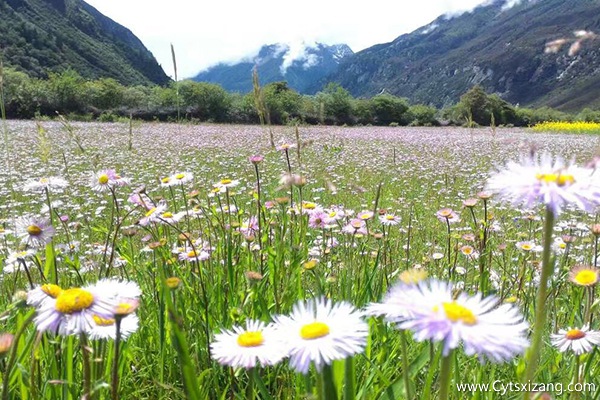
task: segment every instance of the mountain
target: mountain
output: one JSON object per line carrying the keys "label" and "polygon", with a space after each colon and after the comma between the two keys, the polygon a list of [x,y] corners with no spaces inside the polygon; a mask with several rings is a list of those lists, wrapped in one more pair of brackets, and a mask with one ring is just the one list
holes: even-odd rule
{"label": "mountain", "polygon": [[[439,107],[455,103],[463,93],[477,83],[490,93],[496,93],[513,104],[536,106],[546,105],[566,110],[575,110],[585,107],[600,107],[600,39],[597,35],[581,43],[581,50],[572,56],[566,53],[575,38],[573,31],[585,30],[600,33],[600,0],[524,0],[509,8],[503,1],[490,1],[470,12],[452,18],[441,16],[431,23],[411,33],[400,36],[390,43],[377,45],[359,52],[343,61],[335,72],[319,83],[338,82],[355,96],[373,96],[384,90],[389,93],[408,98],[413,102],[426,103]],[[545,43],[567,37],[567,42],[557,53],[544,53]]]}
{"label": "mountain", "polygon": [[170,80],[153,56],[131,31],[108,18],[86,3],[81,0],[0,0],[0,52],[4,65],[23,71],[34,77],[46,77],[49,72],[58,72],[71,68],[85,78],[92,79],[111,77],[126,85],[143,84],[164,84]]}
{"label": "mountain", "polygon": [[318,43],[313,46],[307,46],[303,44],[299,46],[292,46],[284,44],[275,44],[263,46],[256,57],[233,64],[222,63],[212,67],[205,71],[201,72],[192,79],[196,81],[202,81],[220,84],[225,90],[245,93],[252,91],[252,70],[256,65],[261,85],[272,82],[281,81],[287,81],[290,87],[301,93],[306,93],[307,89],[326,76],[336,71],[340,62],[353,54],[352,50],[346,44],[326,45]]}

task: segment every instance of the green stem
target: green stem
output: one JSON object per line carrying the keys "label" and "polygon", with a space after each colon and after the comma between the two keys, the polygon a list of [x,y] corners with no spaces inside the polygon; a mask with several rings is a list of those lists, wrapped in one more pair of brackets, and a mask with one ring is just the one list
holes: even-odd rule
{"label": "green stem", "polygon": [[249,379],[246,392],[246,398],[249,400],[253,400],[255,399],[254,394],[254,387],[255,371],[254,373],[255,368],[250,368],[248,371]]}
{"label": "green stem", "polygon": [[[575,354],[575,358],[574,375],[573,381],[574,387],[577,387],[580,381],[580,376],[579,372],[580,368],[580,355]],[[579,399],[579,391],[575,390],[573,394],[573,398],[576,400]]]}
{"label": "green stem", "polygon": [[85,333],[81,333],[80,338],[80,344],[82,353],[83,363],[83,383],[84,387],[83,398],[88,399],[92,399],[91,388],[91,367],[88,346],[87,338]]}
{"label": "green stem", "polygon": [[[544,334],[547,313],[546,302],[548,291],[548,281],[553,273],[554,265],[550,262],[553,226],[555,217],[551,209],[547,206],[545,215],[542,262],[542,269],[536,302],[535,315],[531,345],[528,356],[524,382],[529,382],[534,381],[536,370],[538,364],[541,347],[543,332]],[[524,393],[524,399],[528,399],[529,393]]]}
{"label": "green stem", "polygon": [[118,400],[119,386],[119,372],[118,370],[120,353],[119,355],[121,336],[121,325],[122,317],[117,317],[115,320],[116,330],[116,334],[114,344],[114,355],[112,369],[112,391],[111,389],[112,400]]}
{"label": "green stem", "polygon": [[406,331],[401,331],[401,347],[403,376],[405,388],[406,399],[410,400],[413,399],[410,386],[410,381],[408,360],[407,341],[407,335]]}
{"label": "green stem", "polygon": [[337,394],[335,386],[333,377],[333,373],[331,365],[325,365],[322,370],[323,382],[323,388],[324,400],[337,400]]}
{"label": "green stem", "polygon": [[344,391],[344,400],[351,400],[355,399],[355,377],[354,366],[352,357],[348,357],[345,361],[345,377],[344,382],[345,380]]}
{"label": "green stem", "polygon": [[449,397],[450,385],[450,381],[453,357],[453,352],[451,351],[447,356],[443,356],[442,358],[440,376],[440,393],[439,400],[447,400]]}

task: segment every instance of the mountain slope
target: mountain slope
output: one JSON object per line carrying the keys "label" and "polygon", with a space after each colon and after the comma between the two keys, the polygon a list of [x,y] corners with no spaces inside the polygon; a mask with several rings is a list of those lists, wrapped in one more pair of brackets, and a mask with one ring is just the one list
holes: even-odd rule
{"label": "mountain slope", "polygon": [[252,70],[256,64],[261,84],[279,81],[287,81],[289,86],[299,92],[304,93],[319,80],[335,71],[342,60],[352,55],[352,51],[348,46],[343,44],[330,46],[322,44],[318,44],[314,47],[291,48],[290,46],[281,44],[273,44],[261,48],[257,57],[251,60],[243,61],[232,65],[224,64],[219,64],[195,76],[193,80],[220,84],[226,90],[245,93],[252,90]]}
{"label": "mountain slope", "polygon": [[572,32],[584,29],[600,33],[600,2],[593,0],[529,0],[505,10],[503,1],[497,1],[451,19],[441,17],[419,30],[399,37],[392,42],[374,46],[357,53],[343,62],[335,73],[326,80],[338,82],[356,96],[371,96],[383,91],[408,98],[415,102],[429,103],[438,107],[455,103],[463,93],[475,84],[480,84],[489,92],[497,93],[510,102],[536,106],[545,105],[571,110],[589,106],[600,106],[600,98],[593,95],[593,88],[600,88],[600,40],[588,41],[575,56],[568,56],[565,49],[555,54],[544,53],[544,43],[563,37],[573,37]]}
{"label": "mountain slope", "polygon": [[124,84],[165,84],[169,79],[153,56],[132,32],[103,15],[94,8],[81,0],[0,0],[0,48],[4,64],[25,72],[34,77],[46,77],[49,72],[59,72],[71,67],[85,78],[94,79],[102,77],[112,77]]}

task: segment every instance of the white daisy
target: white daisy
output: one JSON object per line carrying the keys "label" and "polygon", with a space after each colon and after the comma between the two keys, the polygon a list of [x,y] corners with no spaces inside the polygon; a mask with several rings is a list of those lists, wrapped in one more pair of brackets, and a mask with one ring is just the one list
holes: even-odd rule
{"label": "white daisy", "polygon": [[[91,339],[116,339],[116,322],[115,318],[103,318],[94,314],[93,319],[95,323],[90,329],[88,333]],[[136,332],[139,326],[139,319],[136,314],[131,314],[121,319],[120,334],[120,338],[123,340],[129,337],[132,333]]]}
{"label": "white daisy", "polygon": [[[70,288],[59,291],[55,287],[48,297],[37,304],[37,314],[34,321],[39,332],[48,331],[61,334],[77,334],[90,332],[95,325],[94,316],[106,319],[114,318],[114,311],[118,305],[117,299],[108,297],[101,291],[102,286],[90,285],[83,288]],[[31,304],[35,303],[38,298],[33,293],[31,299]]]}
{"label": "white daisy", "polygon": [[139,224],[142,226],[146,226],[152,223],[159,222],[161,217],[166,211],[167,205],[165,201],[160,201],[156,207],[153,207],[147,211],[142,219],[140,219]]}
{"label": "white daisy", "polygon": [[289,346],[290,364],[296,371],[306,374],[309,369],[310,363],[313,362],[318,370],[338,359],[343,359],[363,351],[368,335],[368,325],[362,318],[362,313],[358,311],[349,303],[343,302],[334,304],[326,299],[319,299],[314,301],[300,302],[295,305],[290,316],[278,316],[274,318],[279,333]]}
{"label": "white daisy", "polygon": [[528,346],[527,333],[528,326],[516,307],[510,304],[503,304],[494,296],[483,298],[481,294],[470,296],[462,293],[454,297],[450,284],[435,280],[428,280],[393,292],[387,302],[393,306],[386,314],[388,319],[398,323],[398,328],[412,330],[416,341],[430,340],[443,342],[443,355],[446,356],[462,342],[467,355],[477,354],[481,361],[485,357],[497,362],[509,360],[525,351]]}
{"label": "white daisy", "polygon": [[51,242],[52,238],[55,234],[55,230],[52,226],[49,219],[41,217],[42,218],[26,217],[21,217],[16,220],[16,233],[19,238],[21,238],[21,243],[28,246],[36,248],[42,247]]}
{"label": "white daisy", "polygon": [[552,345],[558,348],[560,352],[564,352],[570,349],[577,355],[590,352],[594,346],[600,345],[600,332],[596,331],[591,331],[588,326],[585,326],[580,329],[575,328],[573,329],[569,328],[568,330],[561,329],[558,334],[551,334],[551,341]]}
{"label": "white daisy", "polygon": [[60,189],[64,188],[68,186],[68,182],[62,178],[58,177],[44,177],[37,180],[29,180],[23,187],[23,191],[42,191],[51,189],[55,188]]}
{"label": "white daisy", "polygon": [[566,165],[560,157],[554,160],[547,153],[540,157],[523,157],[520,163],[510,161],[504,169],[494,174],[487,182],[486,191],[497,193],[500,199],[507,201],[516,206],[531,208],[538,203],[544,204],[552,211],[555,216],[559,215],[565,206],[571,204],[585,211],[591,212],[600,201],[600,185],[597,170],[573,165]]}
{"label": "white daisy", "polygon": [[248,320],[245,327],[239,326],[235,326],[230,330],[225,330],[215,336],[215,340],[211,344],[211,356],[218,362],[223,365],[227,365],[236,368],[254,368],[259,361],[261,366],[273,365],[277,363],[287,356],[287,348],[272,325],[265,326],[262,321]]}
{"label": "white daisy", "polygon": [[175,183],[176,184],[183,184],[189,182],[193,179],[193,174],[189,172],[184,172],[182,173],[178,173],[171,176],[171,181]]}

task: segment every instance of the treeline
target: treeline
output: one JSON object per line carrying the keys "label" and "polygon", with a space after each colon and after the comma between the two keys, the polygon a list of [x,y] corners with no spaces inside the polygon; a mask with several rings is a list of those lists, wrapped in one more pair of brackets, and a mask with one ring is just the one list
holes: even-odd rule
{"label": "treeline", "polygon": [[4,105],[7,118],[28,119],[43,116],[54,116],[59,113],[73,119],[111,121],[130,116],[136,119],[170,121],[183,120],[203,122],[240,123],[259,123],[261,119],[274,124],[301,123],[335,125],[374,125],[433,126],[443,124],[465,125],[526,126],[549,120],[559,121],[580,120],[600,122],[600,111],[584,110],[575,116],[548,108],[532,109],[516,107],[494,95],[488,95],[480,86],[475,86],[462,96],[456,105],[441,110],[422,104],[410,104],[407,99],[383,93],[368,99],[354,98],[341,86],[331,83],[314,96],[302,95],[287,86],[286,82],[270,83],[249,94],[227,93],[220,85],[186,80],[165,86],[124,86],[111,78],[86,80],[72,70],[50,75],[48,79],[37,79],[11,69],[4,69],[0,75]]}

